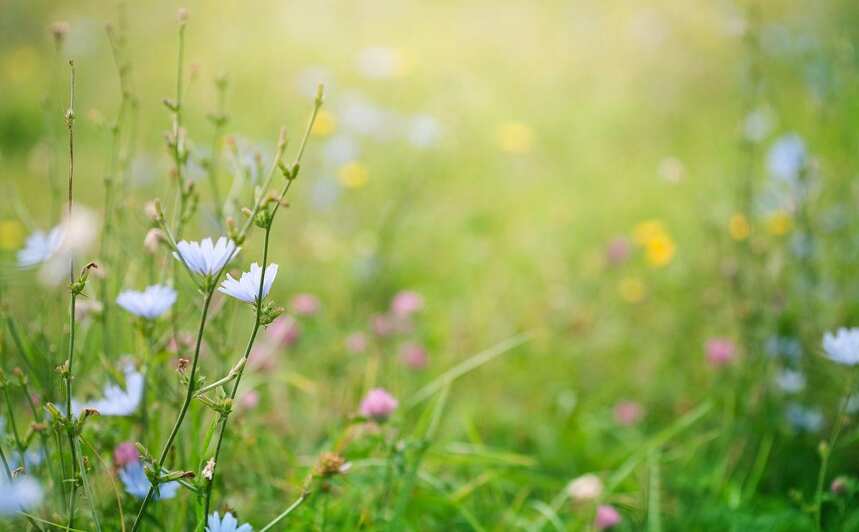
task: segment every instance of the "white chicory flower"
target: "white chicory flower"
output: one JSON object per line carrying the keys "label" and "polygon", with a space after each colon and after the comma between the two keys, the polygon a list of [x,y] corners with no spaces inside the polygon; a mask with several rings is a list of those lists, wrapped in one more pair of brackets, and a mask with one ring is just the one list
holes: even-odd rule
{"label": "white chicory flower", "polygon": [[151,285],[141,292],[131,290],[127,290],[120,293],[116,300],[117,304],[129,312],[143,318],[150,319],[154,319],[165,313],[176,302],[176,293],[173,288],[165,285]]}
{"label": "white chicory flower", "polygon": [[55,255],[59,250],[63,241],[63,231],[61,226],[56,226],[48,232],[36,231],[28,237],[24,248],[19,251],[17,255],[18,267],[27,268],[43,263]]}
{"label": "white chicory flower", "polygon": [[230,512],[226,512],[222,519],[217,511],[208,516],[207,523],[206,532],[252,532],[252,526],[246,523],[239,526],[238,521]]}
{"label": "white chicory flower", "polygon": [[83,403],[72,402],[72,411],[76,415],[88,408],[97,410],[101,416],[128,416],[134,413],[140,405],[143,396],[144,376],[129,365],[125,369],[126,390],[114,383],[105,386],[103,398]]}
{"label": "white chicory flower", "polygon": [[41,503],[43,494],[42,488],[36,480],[28,476],[21,476],[14,479],[10,480],[5,475],[0,475],[0,516],[13,515],[21,511],[29,510]]}
{"label": "white chicory flower", "polygon": [[184,263],[192,272],[204,276],[212,276],[220,272],[223,268],[240,250],[231,239],[220,237],[215,244],[211,238],[206,238],[199,242],[193,242],[181,241],[177,243],[178,252],[173,252],[174,257]]}
{"label": "white chicory flower", "polygon": [[822,344],[826,356],[833,361],[842,364],[851,366],[859,364],[859,328],[851,328],[849,329],[841,327],[834,333],[829,331],[824,335]]}
{"label": "white chicory flower", "polygon": [[[245,302],[250,303],[255,303],[259,294],[262,274],[262,268],[255,262],[250,265],[250,271],[242,273],[240,279],[236,280],[231,275],[227,274],[226,278],[219,288],[220,292]],[[267,296],[276,276],[278,269],[278,264],[270,264],[265,270],[262,294],[263,299]]]}

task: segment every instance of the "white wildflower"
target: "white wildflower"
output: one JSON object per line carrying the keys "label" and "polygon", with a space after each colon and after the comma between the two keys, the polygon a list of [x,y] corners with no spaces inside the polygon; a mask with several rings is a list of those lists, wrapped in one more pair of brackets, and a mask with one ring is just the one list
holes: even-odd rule
{"label": "white wildflower", "polygon": [[173,252],[174,257],[184,263],[192,272],[204,276],[212,276],[220,272],[225,265],[240,251],[232,240],[221,236],[214,245],[211,238],[206,238],[199,242],[193,242],[181,241],[177,243],[178,252]]}
{"label": "white wildflower", "polygon": [[853,366],[859,363],[859,328],[840,328],[834,333],[828,332],[824,335],[822,344],[826,356],[833,361],[841,364]]}
{"label": "white wildflower", "polygon": [[[255,262],[251,264],[249,272],[243,272],[239,280],[235,279],[228,273],[226,277],[218,291],[248,303],[254,303],[259,295],[262,272],[262,268]],[[269,292],[278,270],[278,264],[270,264],[265,270],[262,297],[265,298]]]}
{"label": "white wildflower", "polygon": [[150,319],[154,319],[165,313],[176,302],[176,293],[174,289],[165,285],[151,285],[141,292],[130,290],[126,290],[120,293],[116,300],[117,304],[129,312],[143,318]]}

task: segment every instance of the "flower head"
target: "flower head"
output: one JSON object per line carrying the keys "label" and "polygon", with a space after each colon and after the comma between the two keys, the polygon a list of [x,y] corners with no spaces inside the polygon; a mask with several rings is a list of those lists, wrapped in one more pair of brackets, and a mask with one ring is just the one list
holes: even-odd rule
{"label": "flower head", "polygon": [[251,525],[246,523],[239,526],[236,518],[229,512],[226,512],[222,519],[217,511],[208,516],[206,530],[206,532],[252,532],[252,528]]}
{"label": "flower head", "polygon": [[212,276],[220,272],[223,268],[240,250],[233,241],[221,236],[214,245],[211,238],[206,238],[199,242],[193,242],[181,241],[177,243],[177,251],[173,252],[174,257],[184,263],[194,273],[204,276]]}
{"label": "flower head", "polygon": [[801,372],[793,370],[784,370],[776,375],[775,380],[777,386],[785,393],[797,393],[805,389],[806,381],[805,375]]}
{"label": "flower head", "polygon": [[375,334],[382,337],[389,336],[395,332],[396,332],[396,325],[393,319],[386,315],[382,314],[376,314],[371,317],[371,328]]}
{"label": "flower head", "polygon": [[618,525],[622,520],[620,515],[614,507],[609,505],[600,505],[597,509],[595,519],[595,527],[599,530],[607,529]]}
{"label": "flower head", "polygon": [[298,339],[300,335],[300,330],[298,322],[291,316],[286,315],[278,317],[266,328],[267,337],[273,343],[279,346],[286,346],[294,344]]}
{"label": "flower head", "polygon": [[[248,303],[255,303],[260,291],[260,283],[263,275],[262,268],[255,262],[251,264],[249,272],[243,272],[239,280],[234,279],[229,273],[226,277],[218,291]],[[268,294],[276,276],[278,269],[278,264],[270,264],[265,270],[262,297],[265,298]]]}
{"label": "flower head", "polygon": [[400,356],[403,363],[408,367],[415,370],[419,370],[425,368],[428,361],[427,352],[425,348],[417,343],[407,343],[401,347]]}
{"label": "flower head", "polygon": [[[119,477],[128,493],[139,499],[145,498],[152,485],[144,470],[143,464],[139,461],[128,462],[119,472]],[[164,500],[174,498],[180,486],[178,482],[174,481],[159,483],[155,496],[155,500]]]}
{"label": "flower head", "polygon": [[643,410],[640,404],[634,401],[623,401],[616,404],[614,410],[614,416],[615,420],[619,425],[626,426],[631,426],[636,424],[640,421],[644,414]]}
{"label": "flower head", "polygon": [[835,333],[829,332],[825,333],[823,340],[823,348],[826,356],[833,361],[841,364],[853,366],[859,363],[859,328],[839,328]]}
{"label": "flower head", "polygon": [[714,366],[723,366],[729,364],[734,360],[736,353],[736,346],[730,339],[722,338],[712,338],[706,342],[706,352],[707,360]]}
{"label": "flower head", "polygon": [[423,309],[424,305],[424,300],[420,293],[413,291],[405,290],[397,293],[391,301],[391,310],[393,314],[399,317],[407,317],[414,313]]}
{"label": "flower head", "polygon": [[629,258],[631,251],[630,241],[625,236],[619,236],[612,239],[608,244],[605,251],[606,259],[609,265],[616,266],[625,262]]}
{"label": "flower head", "polygon": [[380,422],[386,420],[398,406],[398,401],[390,394],[385,390],[381,388],[374,388],[369,391],[361,403],[360,407],[360,411],[362,415]]}
{"label": "flower head", "polygon": [[17,257],[19,267],[24,268],[28,268],[43,263],[52,257],[59,251],[63,241],[63,232],[61,226],[57,226],[48,232],[36,231],[28,237],[24,248],[18,252]]}
{"label": "flower head", "polygon": [[567,487],[567,495],[575,502],[585,502],[598,499],[603,494],[603,484],[599,477],[593,474],[586,474],[573,479]]}
{"label": "flower head", "polygon": [[141,292],[130,290],[126,290],[120,293],[116,300],[117,304],[129,312],[145,319],[154,319],[165,313],[176,302],[176,292],[172,287],[164,285],[151,285]]}
{"label": "flower head", "polygon": [[293,297],[290,306],[295,314],[308,316],[316,314],[320,309],[321,305],[319,300],[315,295],[308,293],[301,293]]}
{"label": "flower head", "polygon": [[81,404],[72,401],[72,409],[76,416],[85,409],[95,409],[103,416],[128,416],[135,412],[140,404],[143,396],[144,376],[129,365],[125,370],[126,389],[124,390],[116,384],[111,383],[105,386],[103,398]]}
{"label": "flower head", "polygon": [[801,137],[795,133],[791,133],[783,136],[776,140],[772,146],[767,156],[767,164],[771,177],[788,182],[796,180],[806,164],[808,156],[805,144]]}
{"label": "flower head", "polygon": [[26,476],[18,477],[12,480],[8,480],[5,474],[0,477],[0,516],[9,515],[13,515],[21,511],[30,509],[41,503],[43,491],[41,487],[37,481],[30,477]]}
{"label": "flower head", "polygon": [[368,341],[366,333],[358,331],[350,334],[345,341],[346,349],[352,353],[363,353],[367,348]]}
{"label": "flower head", "polygon": [[140,454],[133,442],[122,442],[114,449],[114,463],[119,467],[123,467],[130,463],[139,461]]}

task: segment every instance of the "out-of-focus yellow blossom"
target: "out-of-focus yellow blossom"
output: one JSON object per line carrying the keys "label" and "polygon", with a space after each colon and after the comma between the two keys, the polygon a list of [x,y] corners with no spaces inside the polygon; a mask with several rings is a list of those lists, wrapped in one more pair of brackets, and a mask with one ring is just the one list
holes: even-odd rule
{"label": "out-of-focus yellow blossom", "polygon": [[746,217],[740,213],[736,213],[731,216],[728,226],[728,229],[730,236],[733,240],[740,241],[747,239],[750,235],[751,229],[750,225]]}
{"label": "out-of-focus yellow blossom", "polygon": [[667,233],[661,221],[655,220],[647,220],[636,225],[633,230],[633,238],[637,244],[645,246],[649,240],[657,237],[666,235]]}
{"label": "out-of-focus yellow blossom", "polygon": [[663,267],[670,263],[674,257],[676,249],[675,243],[664,227],[661,221],[655,220],[647,220],[636,225],[633,231],[633,238],[636,243],[644,248],[646,259],[651,266],[658,267]]}
{"label": "out-of-focus yellow blossom", "polygon": [[510,153],[519,154],[528,153],[532,148],[534,137],[533,131],[528,125],[518,122],[508,122],[499,126],[497,134],[499,144],[502,150]]}
{"label": "out-of-focus yellow blossom", "polygon": [[17,249],[20,247],[23,241],[24,232],[22,224],[16,220],[2,220],[0,223],[0,249],[9,251]]}
{"label": "out-of-focus yellow blossom", "polygon": [[336,121],[332,113],[321,109],[318,113],[311,132],[314,136],[323,137],[331,135],[336,130]]}
{"label": "out-of-focus yellow blossom", "polygon": [[777,211],[770,216],[767,220],[767,228],[770,234],[777,236],[782,236],[791,231],[793,224],[790,214],[784,211]]}
{"label": "out-of-focus yellow blossom", "polygon": [[650,265],[656,267],[662,267],[668,265],[675,255],[675,245],[672,239],[666,234],[660,234],[654,236],[647,241],[645,245],[646,258]]}
{"label": "out-of-focus yellow blossom", "polygon": [[339,170],[338,175],[338,179],[342,186],[349,188],[359,188],[365,186],[368,180],[368,171],[364,165],[357,161],[352,161],[342,166]]}
{"label": "out-of-focus yellow blossom", "polygon": [[618,284],[618,292],[623,300],[629,303],[639,303],[644,299],[646,292],[644,285],[640,279],[633,277],[627,277],[620,280]]}

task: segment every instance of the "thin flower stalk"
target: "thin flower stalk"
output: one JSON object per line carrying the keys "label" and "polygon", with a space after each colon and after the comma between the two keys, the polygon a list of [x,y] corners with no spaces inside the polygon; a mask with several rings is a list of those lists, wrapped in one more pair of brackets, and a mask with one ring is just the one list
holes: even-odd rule
{"label": "thin flower stalk", "polygon": [[[293,171],[287,179],[277,200],[274,204],[265,232],[263,252],[262,270],[255,308],[255,319],[251,334],[241,361],[230,395],[231,401],[235,401],[245,366],[254,344],[261,322],[261,310],[265,280],[265,273],[267,268],[270,233],[275,216],[291,186],[297,177],[306,144],[323,101],[323,90],[320,85],[314,104],[313,110],[293,166]],[[211,502],[211,496],[220,452],[230,413],[226,412],[221,415],[217,442],[213,459],[215,466],[206,488],[204,516],[209,514]]]}
{"label": "thin flower stalk", "polygon": [[[67,528],[74,528],[75,506],[79,472],[72,411],[72,377],[74,357],[75,331],[75,317],[76,291],[72,288],[70,297],[69,314],[69,335],[67,365],[63,372],[66,391],[66,412],[67,434],[70,450],[73,476],[68,508]],[[69,61],[70,69],[70,103],[65,115],[69,141],[68,200],[68,215],[71,220],[72,210],[74,167],[74,125],[75,70],[73,61]],[[71,286],[74,282],[74,256],[69,258],[69,282]]]}
{"label": "thin flower stalk", "polygon": [[[196,337],[194,353],[191,366],[186,393],[176,421],[161,451],[157,464],[156,471],[162,470],[174,441],[183,422],[195,393],[195,387],[196,373],[202,340],[211,301],[220,278],[232,258],[238,250],[238,245],[229,258],[212,278],[204,297],[202,314]],[[132,532],[140,529],[146,509],[152,500],[158,487],[158,478],[153,481],[147,494],[142,503],[132,527]],[[284,129],[281,130],[276,151],[266,183],[271,183],[275,172],[279,167],[286,145]],[[237,245],[243,241],[251,227],[255,215],[265,201],[265,197],[261,196],[255,203],[253,210],[254,216],[250,217],[235,239]],[[161,216],[160,221],[174,250],[178,250],[174,237],[165,224]],[[184,261],[179,260],[192,276],[193,274]]]}

